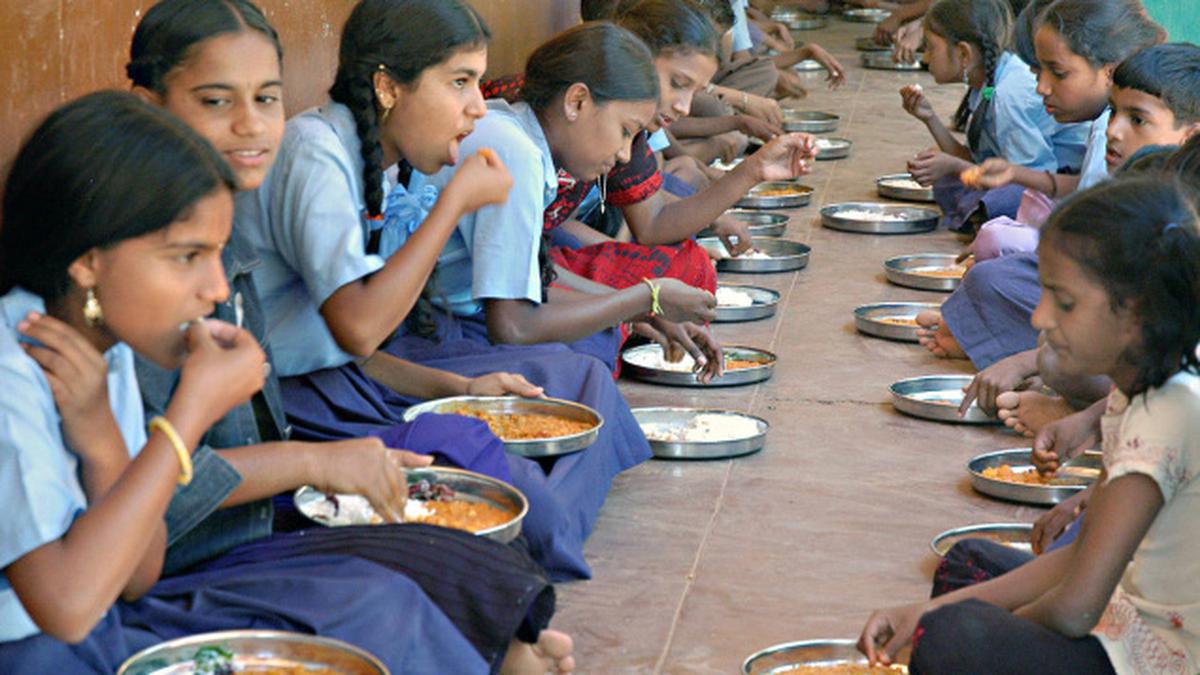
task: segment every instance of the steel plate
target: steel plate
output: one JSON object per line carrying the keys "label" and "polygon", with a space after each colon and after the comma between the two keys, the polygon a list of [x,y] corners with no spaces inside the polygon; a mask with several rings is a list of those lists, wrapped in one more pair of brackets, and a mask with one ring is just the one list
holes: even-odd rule
{"label": "steel plate", "polygon": [[931,203],[935,201],[932,186],[913,186],[897,184],[896,181],[910,181],[913,177],[908,173],[897,173],[880,176],[876,180],[877,192],[882,197],[900,200]]}
{"label": "steel plate", "polygon": [[663,459],[715,459],[741,456],[759,451],[764,447],[770,424],[765,420],[756,416],[727,410],[672,407],[633,408],[632,412],[639,425],[662,424],[681,427],[686,425],[690,419],[699,414],[719,415],[749,419],[758,424],[758,434],[734,440],[708,441],[684,441],[648,439],[654,456]]}
{"label": "steel plate", "polygon": [[825,161],[845,158],[849,156],[853,142],[844,138],[819,138],[816,142],[816,160],[821,161]]}
{"label": "steel plate", "polygon": [[[807,245],[789,240],[777,238],[756,238],[752,240],[753,248],[772,257],[768,258],[724,258],[717,261],[718,272],[774,273],[798,270],[807,266],[811,250]],[[701,246],[720,255],[728,255],[723,243],[718,238],[706,238],[696,240]]]}
{"label": "steel plate", "polygon": [[[868,665],[866,657],[858,651],[854,640],[835,639],[837,640],[810,640],[786,643],[773,646],[752,654],[742,663],[742,675],[785,675],[790,670],[798,666]],[[910,651],[906,648],[898,652],[898,660],[902,663],[907,662]],[[907,673],[907,666],[899,664],[891,668],[898,673]]]}
{"label": "steel plate", "polygon": [[891,11],[877,8],[859,8],[845,10],[842,15],[846,21],[862,23],[881,23],[891,15]]}
{"label": "steel plate", "polygon": [[1084,489],[1098,478],[1102,465],[1102,456],[1100,452],[1088,451],[1063,464],[1054,483],[1048,485],[1026,484],[1000,480],[984,476],[982,470],[1007,464],[1016,469],[1035,470],[1031,462],[1029,448],[1014,448],[981,454],[971,459],[967,465],[973,488],[981,493],[1004,500],[1028,504],[1047,506],[1062,502]]}
{"label": "steel plate", "polygon": [[768,318],[775,315],[780,298],[780,293],[771,289],[756,286],[735,284],[718,284],[718,290],[723,287],[731,288],[744,292],[751,296],[754,304],[747,307],[717,306],[715,323],[723,323],[744,322]]}
{"label": "steel plate", "polygon": [[958,288],[962,281],[961,277],[939,277],[920,273],[925,270],[948,268],[958,266],[956,254],[926,253],[900,256],[886,260],[883,264],[887,280],[897,285],[924,290],[950,292]]}
{"label": "steel plate", "polygon": [[819,111],[803,111],[792,109],[784,110],[783,129],[788,132],[826,133],[835,131],[840,123],[840,115]]}
{"label": "steel plate", "polygon": [[924,68],[923,64],[919,61],[908,63],[898,63],[893,60],[891,50],[887,51],[875,51],[863,52],[860,57],[862,66],[869,69],[882,70],[905,71],[918,71]]}
{"label": "steel plate", "polygon": [[855,326],[858,331],[870,335],[887,339],[906,342],[918,342],[917,326],[901,325],[885,322],[884,318],[915,319],[916,315],[923,311],[940,309],[940,304],[934,303],[906,302],[882,302],[863,305],[856,308],[854,312]]}
{"label": "steel plate", "polygon": [[[794,208],[808,205],[811,201],[813,188],[791,181],[769,181],[758,184],[736,203],[735,206],[741,208],[769,209],[780,208]],[[762,196],[763,191],[787,190],[790,194]]]}
{"label": "steel plate", "polygon": [[[928,232],[936,229],[940,216],[939,212],[933,209],[920,207],[867,202],[850,202],[825,206],[820,211],[823,225],[831,229],[847,232],[877,234],[908,234]],[[855,212],[868,212],[879,215],[878,219],[858,218],[843,215]],[[895,220],[891,218],[903,218],[903,220]]]}
{"label": "steel plate", "polygon": [[697,387],[711,387],[734,386],[757,383],[769,379],[773,373],[776,357],[773,353],[755,348],[742,346],[724,346],[724,353],[727,358],[732,357],[758,360],[762,362],[762,366],[729,371],[705,385],[701,383],[694,372],[685,372],[663,369],[640,364],[648,362],[658,362],[662,356],[662,347],[657,344],[647,344],[625,350],[621,355],[624,371],[635,379],[651,383],[674,386]]}
{"label": "steel plate", "polygon": [[890,386],[893,405],[898,411],[916,417],[935,421],[965,424],[998,424],[998,419],[988,416],[974,401],[962,418],[958,414],[958,408],[963,398],[963,388],[968,385],[973,378],[968,375],[940,375],[911,378],[898,381]]}
{"label": "steel plate", "polygon": [[1028,523],[991,523],[955,528],[941,533],[932,539],[930,545],[935,555],[944,556],[957,542],[969,539],[982,539],[1014,548],[1032,555],[1031,537],[1033,525]]}
{"label": "steel plate", "polygon": [[333,669],[346,675],[388,675],[390,671],[376,658],[359,647],[327,637],[273,630],[230,630],[193,635],[163,642],[138,652],[125,661],[117,671],[117,675],[188,675],[194,672],[194,659],[197,651],[206,647],[220,647],[234,654],[234,669],[296,666]]}
{"label": "steel plate", "polygon": [[453,414],[459,410],[468,409],[497,414],[545,414],[593,424],[592,428],[575,434],[545,439],[503,439],[506,452],[527,457],[550,457],[577,452],[593,444],[604,421],[600,413],[585,405],[571,401],[552,398],[526,398],[514,396],[485,397],[479,396],[457,396],[423,402],[407,409],[403,416],[403,421],[411,421],[421,414],[430,413]]}
{"label": "steel plate", "polygon": [[[732,209],[727,211],[723,215],[748,224],[751,235],[757,237],[780,237],[786,230],[791,217],[784,213],[755,210]],[[697,234],[701,237],[710,237],[715,236],[710,226]]]}

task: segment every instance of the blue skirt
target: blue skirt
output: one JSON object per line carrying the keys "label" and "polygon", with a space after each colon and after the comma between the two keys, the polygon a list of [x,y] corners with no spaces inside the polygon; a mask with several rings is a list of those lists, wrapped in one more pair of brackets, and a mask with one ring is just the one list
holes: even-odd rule
{"label": "blue skirt", "polygon": [[963,184],[957,175],[950,175],[934,183],[934,197],[943,213],[939,226],[957,231],[980,208],[984,208],[984,221],[1004,216],[1015,218],[1019,207],[1024,188],[1016,185],[1010,185],[986,191],[968,188]]}
{"label": "blue skirt", "polygon": [[413,580],[367,560],[337,555],[306,556],[185,575],[160,581],[140,600],[113,606],[84,640],[72,645],[43,634],[0,644],[0,662],[8,673],[112,674],[131,654],[163,641],[204,632],[238,629],[272,629],[314,634],[343,640],[376,655],[393,673],[453,672],[458,673],[488,673],[489,666]]}
{"label": "blue skirt", "polygon": [[[495,345],[479,340],[479,322],[451,320],[440,314],[438,329],[442,339],[434,340],[412,335],[400,336],[383,348],[390,353],[413,362],[471,377],[498,371],[514,372],[543,387],[548,396],[580,402],[597,410],[606,420],[595,443],[585,450],[540,464],[523,458],[509,457],[517,487],[533,484],[563,517],[553,539],[537,541],[530,533],[531,550],[555,580],[590,578],[590,571],[582,555],[582,544],[590,533],[616,474],[651,458],[650,446],[605,365],[556,342],[529,346]],[[549,546],[554,555],[544,554]]]}
{"label": "blue skirt", "polygon": [[961,285],[942,305],[941,312],[947,327],[977,369],[982,370],[1006,357],[1037,347],[1038,331],[1033,328],[1030,320],[1041,296],[1036,253],[1020,253],[980,262],[974,265],[964,277]]}

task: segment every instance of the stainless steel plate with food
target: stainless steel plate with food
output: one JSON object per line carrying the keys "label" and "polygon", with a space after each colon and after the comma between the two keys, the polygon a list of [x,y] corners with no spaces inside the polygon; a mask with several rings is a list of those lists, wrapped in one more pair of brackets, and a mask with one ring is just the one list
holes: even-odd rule
{"label": "stainless steel plate with food", "polygon": [[[486,475],[449,467],[425,467],[406,469],[410,495],[403,508],[404,522],[414,522],[452,527],[468,531],[504,543],[511,541],[520,533],[521,523],[528,510],[528,503],[524,495],[513,486]],[[379,524],[383,521],[364,496],[351,494],[329,495],[310,486],[303,486],[294,493],[294,503],[301,513],[315,522],[331,527]]]}
{"label": "stainless steel plate with food", "polygon": [[925,253],[899,256],[886,260],[883,265],[886,277],[890,282],[898,285],[917,289],[950,292],[956,289],[961,283],[966,268],[957,261],[958,256],[953,254],[933,253]]}
{"label": "stainless steel plate with food", "polygon": [[891,666],[870,667],[865,656],[858,651],[854,640],[835,639],[831,640],[809,640],[780,644],[762,650],[751,655],[743,662],[742,675],[818,675],[824,669],[858,667],[852,672],[885,674],[908,673],[907,666],[901,665],[908,660],[909,652],[907,647],[898,654],[898,660],[902,663]]}
{"label": "stainless steel plate with food", "polygon": [[707,384],[700,382],[695,371],[695,364],[689,355],[684,355],[680,362],[669,362],[665,359],[661,346],[657,344],[647,344],[625,350],[621,355],[624,371],[635,379],[657,384],[692,387],[709,387],[732,386],[756,383],[771,378],[777,357],[771,352],[751,347],[739,346],[725,346],[724,351],[726,369],[723,375],[712,380]]}
{"label": "stainless steel plate with food", "polygon": [[804,111],[792,109],[786,109],[784,113],[783,127],[786,132],[827,133],[837,130],[840,120],[840,116],[832,113],[819,111]]}
{"label": "stainless steel plate with food", "polygon": [[528,398],[513,396],[457,396],[423,402],[407,409],[402,419],[409,422],[426,413],[457,414],[483,419],[503,441],[507,452],[527,457],[551,457],[579,451],[593,444],[604,422],[600,413],[583,404],[555,398]]}
{"label": "stainless steel plate with food", "polygon": [[[228,672],[223,669],[226,664],[236,673],[267,672],[270,668],[287,669],[313,675],[388,675],[389,671],[377,658],[359,647],[332,638],[274,630],[230,630],[193,635],[163,642],[136,653],[120,666],[117,675],[191,675],[198,672]],[[219,665],[222,669],[201,670],[206,667],[213,668]]]}
{"label": "stainless steel plate with food", "polygon": [[961,418],[958,414],[958,409],[964,398],[963,388],[967,386],[973,378],[968,375],[940,375],[910,378],[898,381],[890,386],[893,405],[898,411],[916,417],[935,421],[968,424],[996,424],[999,420],[988,416],[974,401]]}
{"label": "stainless steel plate with food", "polygon": [[805,31],[818,30],[824,28],[828,25],[828,21],[825,17],[809,14],[800,13],[791,15],[789,18],[779,20],[786,24],[791,31]]}
{"label": "stainless steel plate with food", "polygon": [[856,8],[845,10],[842,15],[844,19],[851,22],[866,23],[880,23],[887,19],[892,13],[888,10],[877,8]]}
{"label": "stainless steel plate with food", "polygon": [[877,234],[909,234],[927,232],[936,229],[940,215],[936,210],[922,207],[868,202],[848,202],[826,206],[821,209],[822,224],[828,228],[847,232]]}
{"label": "stainless steel plate with food", "polygon": [[717,258],[717,270],[721,272],[774,273],[798,270],[808,265],[811,249],[806,245],[785,239],[756,237],[752,239],[752,249],[737,257],[730,257],[723,243],[718,238],[705,238],[696,240]]}
{"label": "stainless steel plate with food", "polygon": [[868,51],[861,54],[861,62],[863,66],[868,69],[902,71],[915,71],[922,70],[924,67],[920,61],[908,62],[897,62],[893,60],[891,51]]}
{"label": "stainless steel plate with food", "polygon": [[876,179],[877,192],[882,197],[907,201],[924,202],[935,202],[932,186],[923,186],[912,178],[910,173],[896,173],[881,176]]}
{"label": "stainless steel plate with food", "polygon": [[943,556],[958,542],[969,539],[982,539],[1013,548],[1028,553],[1032,553],[1031,537],[1033,526],[1028,523],[990,523],[956,528],[941,533],[933,538],[930,545],[936,555]]}
{"label": "stainless steel plate with food", "polygon": [[798,72],[805,73],[818,72],[826,69],[824,65],[815,59],[804,59],[793,65],[793,69]]}
{"label": "stainless steel plate with food", "polygon": [[791,181],[769,181],[758,184],[736,203],[735,207],[764,209],[781,208],[792,208],[806,206],[811,202],[813,188]]}
{"label": "stainless steel plate with food", "polygon": [[716,295],[717,303],[715,322],[722,323],[743,322],[768,318],[776,313],[781,294],[771,289],[751,285],[729,284],[718,284]]}
{"label": "stainless steel plate with food", "polygon": [[728,410],[671,407],[633,408],[633,414],[650,444],[654,456],[665,459],[714,459],[740,456],[759,451],[764,446],[770,425],[766,420],[755,416]]}
{"label": "stainless steel plate with food", "polygon": [[[751,235],[757,237],[780,237],[786,230],[791,217],[784,213],[755,210],[732,209],[727,211],[723,215],[745,223],[749,226]],[[710,237],[714,235],[711,227],[701,231],[697,236],[704,237]]]}
{"label": "stainless steel plate with food", "polygon": [[1000,499],[1034,505],[1054,505],[1069,498],[1098,479],[1102,468],[1102,456],[1100,452],[1088,451],[1063,464],[1053,476],[1039,476],[1031,461],[1029,448],[1013,448],[978,455],[970,460],[967,465],[973,488],[980,492]]}
{"label": "stainless steel plate with food", "polygon": [[818,138],[815,140],[816,160],[823,161],[847,158],[850,153],[852,145],[852,141],[844,138]]}
{"label": "stainless steel plate with food", "polygon": [[861,333],[892,340],[914,343],[918,341],[916,317],[920,312],[940,309],[940,304],[915,302],[882,302],[862,305],[854,310],[855,327]]}

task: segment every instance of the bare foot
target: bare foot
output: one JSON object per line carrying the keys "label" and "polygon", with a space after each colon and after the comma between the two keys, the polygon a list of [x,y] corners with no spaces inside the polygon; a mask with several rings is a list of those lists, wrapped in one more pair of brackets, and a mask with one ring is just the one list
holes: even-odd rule
{"label": "bare foot", "polygon": [[1020,392],[1005,392],[997,396],[998,417],[1011,429],[1028,437],[1033,437],[1044,427],[1075,412],[1064,398],[1044,394],[1037,391],[1024,391]]}
{"label": "bare foot", "polygon": [[540,632],[536,645],[513,640],[501,666],[500,672],[504,675],[544,675],[548,673],[561,674],[570,673],[575,670],[575,661],[573,655],[573,641],[570,636],[559,631],[547,629]]}
{"label": "bare foot", "polygon": [[916,318],[919,327],[917,331],[919,343],[925,347],[936,356],[942,358],[965,359],[966,355],[943,320],[942,314],[936,310],[926,310],[919,313]]}

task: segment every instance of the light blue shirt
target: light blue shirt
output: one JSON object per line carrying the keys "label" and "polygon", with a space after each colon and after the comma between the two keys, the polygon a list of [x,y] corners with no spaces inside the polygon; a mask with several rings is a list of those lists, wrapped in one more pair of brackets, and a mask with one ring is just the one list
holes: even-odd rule
{"label": "light blue shirt", "polygon": [[1106,108],[1104,112],[1090,124],[1087,146],[1087,151],[1084,157],[1077,190],[1084,190],[1110,178],[1106,162],[1107,143],[1106,132],[1111,110]]}
{"label": "light blue shirt", "polygon": [[373,222],[367,219],[362,186],[362,158],[352,113],[342,104],[331,103],[302,113],[287,122],[285,135],[273,168],[253,199],[239,199],[235,223],[253,246],[261,263],[252,273],[263,304],[275,367],[280,376],[291,376],[346,364],[355,358],[340,348],[319,312],[321,305],[339,288],[373,273],[384,266],[384,257],[366,254],[365,242]]}
{"label": "light blue shirt", "polygon": [[1004,157],[1012,163],[1038,170],[1056,172],[1060,169],[1079,169],[1085,153],[1089,129],[1088,123],[1061,124],[1045,111],[1043,99],[1036,92],[1037,81],[1029,66],[1012,52],[1004,52],[1000,58],[996,68],[992,116],[996,141]]}
{"label": "light blue shirt", "polygon": [[748,51],[753,49],[753,44],[749,29],[749,25],[746,12],[746,4],[745,0],[730,0],[731,5],[734,15],[734,23],[732,27],[732,52]]}
{"label": "light blue shirt", "polygon": [[[78,479],[79,461],[62,436],[60,418],[49,386],[41,367],[19,347],[16,326],[30,311],[46,312],[41,298],[21,289],[14,289],[0,298],[0,378],[5,390],[0,400],[0,504],[4,511],[0,523],[0,570],[44,544],[60,539],[87,507],[87,498]],[[143,409],[135,375],[133,351],[125,344],[117,344],[104,354],[109,367],[107,382],[110,405],[131,456],[136,456],[146,441]],[[0,577],[0,642],[17,640],[40,632],[22,606],[6,577]]]}
{"label": "light blue shirt", "polygon": [[[441,254],[431,282],[433,301],[460,316],[472,316],[482,311],[484,299],[517,299],[541,303],[542,285],[538,254],[542,236],[545,210],[555,199],[558,187],[557,171],[545,136],[534,111],[525,103],[510,104],[499,99],[487,101],[488,113],[476,123],[475,129],[461,144],[461,156],[468,157],[483,148],[491,148],[498,154],[513,178],[513,187],[505,204],[486,206],[462,218]],[[457,168],[447,167],[428,179],[428,184],[440,190],[448,184]]]}
{"label": "light blue shirt", "polygon": [[661,152],[670,146],[670,140],[665,129],[661,128],[648,136],[648,145],[652,152]]}

